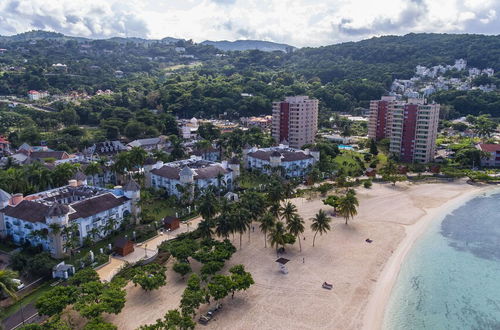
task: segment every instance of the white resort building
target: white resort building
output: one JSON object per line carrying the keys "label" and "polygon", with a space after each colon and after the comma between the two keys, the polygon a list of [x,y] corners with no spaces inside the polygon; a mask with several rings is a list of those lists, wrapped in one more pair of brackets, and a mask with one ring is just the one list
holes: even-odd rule
{"label": "white resort building", "polygon": [[149,186],[159,189],[160,188],[165,189],[169,195],[174,195],[179,197],[182,193],[182,187],[190,186],[197,189],[202,190],[210,186],[220,187],[228,190],[232,190],[234,180],[239,174],[239,163],[224,161],[220,163],[204,160],[201,157],[193,156],[189,159],[167,163],[159,162],[146,169],[146,180],[150,181]]}
{"label": "white resort building", "polygon": [[2,238],[10,238],[14,242],[20,245],[29,244],[33,246],[40,246],[45,250],[50,252],[53,257],[58,258],[64,257],[67,253],[68,228],[74,227],[73,237],[78,244],[82,245],[85,238],[89,236],[95,241],[105,236],[111,217],[115,220],[115,229],[119,227],[125,217],[135,215],[139,212],[138,202],[140,198],[140,187],[133,179],[123,187],[118,186],[113,189],[105,189],[87,185],[85,181],[70,180],[68,185],[26,196],[16,194],[12,196],[0,189],[0,233]]}
{"label": "white resort building", "polygon": [[273,168],[281,168],[283,177],[300,177],[305,175],[311,170],[313,166],[319,159],[320,155],[319,151],[313,151],[308,149],[304,150],[291,148],[282,144],[276,147],[262,148],[252,147],[254,148],[246,148],[243,150],[244,158],[244,166],[249,169],[261,171],[262,172],[268,174],[272,172]]}

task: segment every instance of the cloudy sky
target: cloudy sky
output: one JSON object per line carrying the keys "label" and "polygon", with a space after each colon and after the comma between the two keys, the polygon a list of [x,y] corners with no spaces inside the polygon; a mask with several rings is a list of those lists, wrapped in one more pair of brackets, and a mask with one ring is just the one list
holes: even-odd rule
{"label": "cloudy sky", "polygon": [[215,40],[258,39],[286,43],[298,46],[317,46],[390,34],[405,34],[411,32],[435,32],[500,34],[500,0],[0,0],[0,35],[10,35],[34,29],[40,29],[59,32],[69,35],[96,38],[120,36],[156,38],[173,37],[192,39],[198,42],[208,39]]}

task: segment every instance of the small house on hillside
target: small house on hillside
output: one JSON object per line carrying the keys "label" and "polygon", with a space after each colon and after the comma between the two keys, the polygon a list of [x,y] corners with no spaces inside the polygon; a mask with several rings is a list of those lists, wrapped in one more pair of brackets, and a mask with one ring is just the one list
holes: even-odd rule
{"label": "small house on hillside", "polygon": [[134,252],[134,243],[131,241],[123,237],[117,239],[114,243],[114,249],[113,247],[114,252],[122,256],[125,256],[133,252]]}
{"label": "small house on hillside", "polygon": [[174,230],[179,228],[180,226],[180,219],[176,217],[172,216],[166,216],[163,221],[165,229],[173,231]]}

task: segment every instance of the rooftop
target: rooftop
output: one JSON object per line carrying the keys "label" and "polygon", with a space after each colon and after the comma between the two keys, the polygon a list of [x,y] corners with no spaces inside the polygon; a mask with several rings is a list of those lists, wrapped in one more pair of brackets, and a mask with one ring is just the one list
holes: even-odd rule
{"label": "rooftop", "polygon": [[171,179],[180,180],[180,173],[183,169],[187,173],[186,168],[192,170],[194,173],[194,179],[201,179],[216,178],[220,174],[225,174],[231,171],[231,170],[224,168],[221,164],[214,162],[203,160],[196,158],[192,158],[190,159],[177,161],[165,164],[162,168],[152,170],[151,173],[163,177]]}

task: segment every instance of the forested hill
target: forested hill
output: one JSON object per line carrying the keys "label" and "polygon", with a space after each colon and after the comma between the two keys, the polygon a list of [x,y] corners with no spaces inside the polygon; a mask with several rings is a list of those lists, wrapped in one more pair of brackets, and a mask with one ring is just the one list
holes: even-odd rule
{"label": "forested hill", "polygon": [[[367,107],[371,99],[378,98],[386,92],[394,78],[410,78],[418,64],[427,66],[453,64],[456,58],[465,58],[470,65],[480,68],[493,67],[496,72],[494,77],[488,77],[491,83],[500,85],[500,36],[437,34],[410,34],[403,36],[388,36],[315,48],[301,48],[292,52],[248,50],[244,51],[222,51],[210,45],[197,44],[191,41],[173,39],[151,40],[136,38],[116,38],[97,40],[69,37],[51,32],[36,31],[0,39],[0,73],[0,95],[16,95],[25,97],[28,90],[48,90],[51,95],[58,95],[77,90],[93,95],[98,90],[112,89],[113,97],[97,97],[77,105],[56,103],[57,109],[71,112],[69,123],[93,125],[112,119],[113,129],[123,127],[128,123],[119,116],[130,118],[146,109],[159,109],[184,118],[196,117],[216,117],[225,114],[230,118],[270,113],[272,101],[287,95],[307,94],[320,100],[320,112],[325,118],[333,111],[354,111],[359,107]],[[432,97],[450,107],[449,113],[455,115],[489,113],[500,118],[500,93],[475,90],[441,92]],[[128,110],[127,116],[115,114],[115,108]],[[66,65],[61,68],[57,63]]]}
{"label": "forested hill", "polygon": [[295,47],[285,44],[277,43],[273,42],[256,40],[252,40],[220,41],[214,41],[206,40],[200,44],[210,45],[222,50],[227,51],[243,51],[250,50],[273,51],[284,51],[282,52],[292,51]]}
{"label": "forested hill", "polygon": [[409,78],[414,74],[415,66],[420,65],[430,66],[441,64],[452,64],[455,59],[462,58],[466,59],[469,65],[481,68],[492,67],[496,71],[500,71],[500,35],[494,36],[467,34],[410,34],[403,36],[386,36],[355,42],[351,42],[316,48],[304,48],[295,52],[287,62],[291,67],[308,76],[315,75],[326,81],[347,78],[357,78],[361,77],[381,81],[392,75],[399,78]]}

